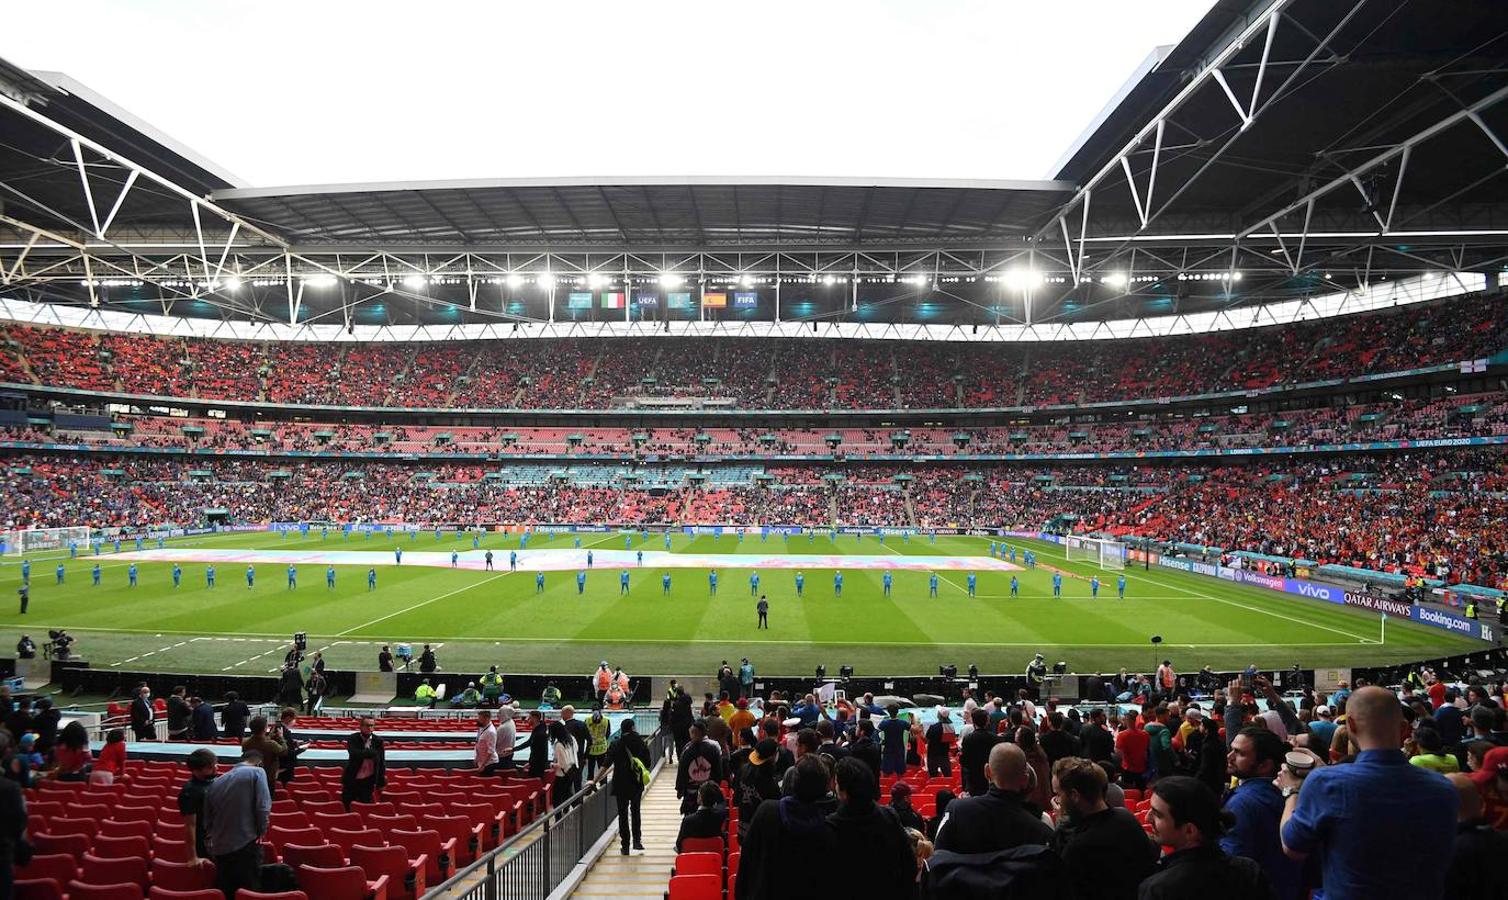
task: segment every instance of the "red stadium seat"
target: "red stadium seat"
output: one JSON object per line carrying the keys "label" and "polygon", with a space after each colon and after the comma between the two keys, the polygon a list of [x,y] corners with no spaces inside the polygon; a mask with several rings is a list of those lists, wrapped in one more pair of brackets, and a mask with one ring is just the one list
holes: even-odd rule
{"label": "red stadium seat", "polygon": [[35,851],[42,854],[54,854],[59,853],[68,854],[78,861],[82,861],[84,855],[89,849],[91,842],[90,838],[84,835],[74,834],[55,835],[50,833],[33,833],[31,838]]}
{"label": "red stadium seat", "polygon": [[95,856],[108,859],[128,858],[132,857],[143,858],[149,854],[149,845],[147,838],[138,835],[119,837],[99,834],[95,838],[90,852]]}
{"label": "red stadium seat", "polygon": [[61,887],[78,877],[78,861],[71,855],[64,853],[43,853],[39,852],[34,854],[26,866],[16,866],[15,871],[16,878],[29,879],[53,879]]}
{"label": "red stadium seat", "polygon": [[424,853],[412,858],[403,846],[368,847],[359,845],[352,848],[350,855],[350,863],[363,869],[369,881],[383,875],[388,878],[389,894],[398,897],[405,897],[409,900],[418,900],[425,892],[427,882],[425,877],[428,861]]}
{"label": "red stadium seat", "polygon": [[715,852],[720,856],[724,853],[725,847],[723,839],[718,837],[709,838],[688,838],[682,841],[681,854],[700,852]]}
{"label": "red stadium seat", "polygon": [[404,848],[411,858],[426,856],[425,880],[427,884],[438,885],[448,878],[454,864],[454,856],[455,840],[444,840],[438,831],[430,829],[420,829],[415,831],[395,830],[389,834],[389,842]]}
{"label": "red stadium seat", "polygon": [[216,870],[213,862],[206,860],[202,866],[192,865],[160,859],[153,859],[151,867],[151,884],[155,887],[185,891],[212,888],[215,882]]}
{"label": "red stadium seat", "polygon": [[730,892],[737,875],[741,858],[741,853],[735,852],[729,854],[727,860],[727,868],[726,875]]}
{"label": "red stadium seat", "polygon": [[312,827],[313,823],[310,818],[305,812],[296,809],[288,812],[272,812],[269,817],[269,826],[276,826],[286,828],[306,829]]}
{"label": "red stadium seat", "polygon": [[379,876],[376,880],[368,882],[364,871],[357,866],[329,869],[302,866],[296,871],[300,887],[321,900],[386,900],[389,881],[386,876]]}
{"label": "red stadium seat", "polygon": [[115,885],[127,883],[138,885],[144,893],[150,882],[148,864],[144,854],[138,857],[112,859],[102,858],[89,853],[84,856],[78,881],[93,885]]}
{"label": "red stadium seat", "polygon": [[379,816],[374,815],[367,818],[367,826],[385,833],[396,829],[415,830],[419,827],[416,818],[411,815]]}
{"label": "red stadium seat", "polygon": [[299,829],[287,829],[276,827],[269,827],[266,838],[280,857],[285,845],[291,843],[307,846],[317,846],[326,842],[321,831],[315,828]]}
{"label": "red stadium seat", "polygon": [[375,829],[362,829],[350,830],[338,828],[325,831],[328,840],[338,846],[348,857],[352,848],[358,844],[368,846],[384,846],[386,841],[382,833]]}
{"label": "red stadium seat", "polygon": [[[29,879],[24,878],[14,881],[14,900],[65,900],[63,889],[57,881],[49,878],[41,878]],[[216,900],[224,900],[218,896]]]}
{"label": "red stadium seat", "polygon": [[[174,862],[187,862],[190,857],[191,848],[188,842],[183,840],[177,840],[161,834],[155,834],[152,840],[152,854],[154,858]],[[181,829],[177,834],[182,834]]]}
{"label": "red stadium seat", "polygon": [[75,880],[66,887],[69,900],[144,900],[144,891],[140,885],[133,883],[126,883],[103,885],[88,884]]}
{"label": "red stadium seat", "polygon": [[235,900],[310,900],[309,896],[302,890],[271,893],[254,892],[244,888],[238,890]]}
{"label": "red stadium seat", "polygon": [[443,838],[456,840],[456,848],[454,858],[458,868],[468,865],[478,857],[483,840],[482,833],[482,826],[473,824],[469,819],[463,816],[447,816],[426,816],[422,821],[423,827],[437,830]]}
{"label": "red stadium seat", "polygon": [[99,837],[120,837],[137,836],[149,840],[153,837],[154,832],[153,823],[154,819],[144,820],[138,819],[120,820],[111,818],[100,822]]}
{"label": "red stadium seat", "polygon": [[288,844],[283,847],[282,858],[283,863],[295,869],[303,865],[324,868],[339,868],[347,865],[347,853],[337,844],[325,844],[317,846],[306,846],[295,844]]}
{"label": "red stadium seat", "polygon": [[171,890],[154,885],[147,895],[147,900],[224,900],[223,892],[213,888],[187,891]]}
{"label": "red stadium seat", "polygon": [[675,859],[672,870],[672,875],[695,875],[712,874],[721,876],[723,868],[723,858],[721,852],[681,852]]}
{"label": "red stadium seat", "polygon": [[359,815],[364,819],[371,815],[391,816],[396,814],[395,804],[388,802],[378,802],[370,803],[352,802],[350,811]]}
{"label": "red stadium seat", "polygon": [[333,828],[340,828],[350,830],[358,830],[364,827],[361,816],[354,812],[343,812],[338,814],[326,813],[313,813],[310,818],[313,825],[323,831],[327,831]]}
{"label": "red stadium seat", "polygon": [[670,900],[722,900],[723,879],[720,873],[715,875],[710,874],[698,875],[678,875],[671,878],[666,896]]}

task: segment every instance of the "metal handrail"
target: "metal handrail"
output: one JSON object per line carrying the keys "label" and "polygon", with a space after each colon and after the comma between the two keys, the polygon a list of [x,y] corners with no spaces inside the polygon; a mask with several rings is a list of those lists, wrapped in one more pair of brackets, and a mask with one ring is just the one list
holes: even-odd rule
{"label": "metal handrail", "polygon": [[[499,880],[507,865],[535,846],[542,847],[541,854],[550,855],[551,834],[562,829],[565,824],[590,815],[589,809],[600,817],[603,828],[588,841],[580,834],[572,864],[607,830],[616,815],[615,805],[611,812],[601,809],[607,802],[606,786],[612,768],[604,768],[581,789],[471,864],[456,872],[443,882],[427,890],[423,897],[455,896],[468,900],[495,900],[500,896],[538,898],[542,900],[564,879],[566,872],[561,870],[559,879],[552,880],[547,859],[534,882],[501,894]],[[654,777],[659,775],[669,754],[672,737],[662,730],[656,730],[650,741]]]}

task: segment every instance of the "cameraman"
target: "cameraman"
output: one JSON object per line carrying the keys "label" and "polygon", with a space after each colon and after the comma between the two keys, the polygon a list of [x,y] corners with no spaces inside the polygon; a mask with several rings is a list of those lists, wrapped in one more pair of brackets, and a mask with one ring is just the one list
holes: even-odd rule
{"label": "cameraman", "polygon": [[36,655],[36,645],[28,635],[23,634],[17,644],[17,659],[34,659]]}

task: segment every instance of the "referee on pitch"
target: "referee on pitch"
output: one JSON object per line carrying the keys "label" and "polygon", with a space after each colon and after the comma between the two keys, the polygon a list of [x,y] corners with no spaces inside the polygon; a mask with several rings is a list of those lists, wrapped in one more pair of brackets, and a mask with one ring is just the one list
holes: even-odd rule
{"label": "referee on pitch", "polygon": [[757,629],[762,628],[768,630],[768,623],[767,619],[769,604],[766,595],[761,595],[757,603],[758,622]]}

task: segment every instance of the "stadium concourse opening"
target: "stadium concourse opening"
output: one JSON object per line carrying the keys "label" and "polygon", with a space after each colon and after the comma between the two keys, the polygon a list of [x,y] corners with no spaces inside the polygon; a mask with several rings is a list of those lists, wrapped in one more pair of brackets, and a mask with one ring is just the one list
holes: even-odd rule
{"label": "stadium concourse opening", "polygon": [[249,185],[72,77],[0,61],[0,589],[1,671],[0,894],[33,897],[343,897],[959,898],[989,896],[1503,897],[1508,823],[1508,654],[1501,645],[1508,594],[1508,81],[1508,4],[1387,0],[1218,2],[1180,41],[1155,51],[1043,179],[740,177],[495,178],[282,187]]}

